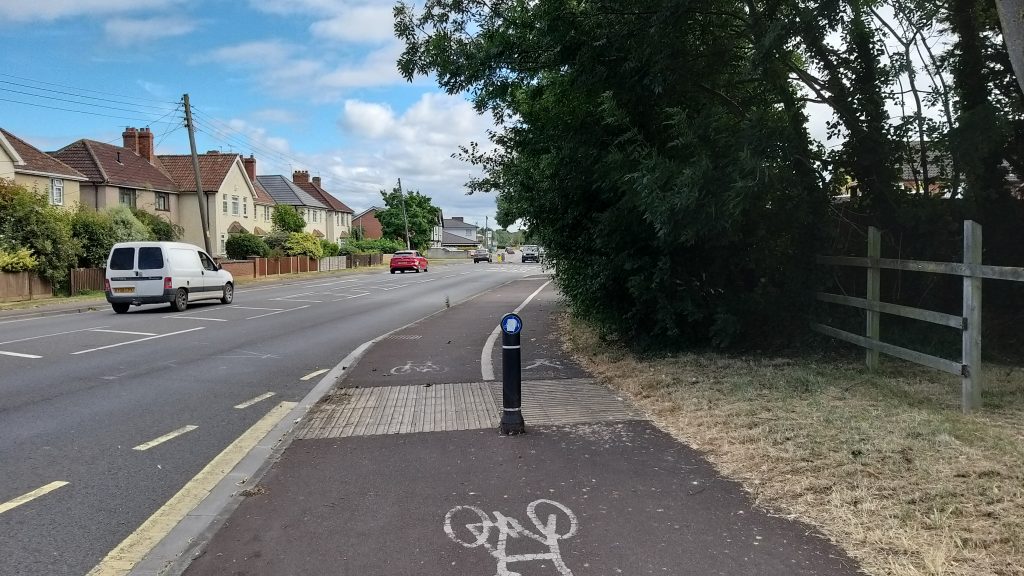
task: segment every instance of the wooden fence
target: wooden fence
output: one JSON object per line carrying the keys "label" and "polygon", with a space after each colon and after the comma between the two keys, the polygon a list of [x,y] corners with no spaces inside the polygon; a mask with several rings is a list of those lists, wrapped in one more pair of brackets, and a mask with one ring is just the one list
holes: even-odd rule
{"label": "wooden fence", "polygon": [[0,272],[0,302],[7,302],[31,300],[43,298],[49,298],[53,296],[52,286],[33,272]]}
{"label": "wooden fence", "polygon": [[105,288],[105,268],[75,268],[70,271],[70,295],[77,295],[87,290],[96,291],[103,291]]}
{"label": "wooden fence", "polygon": [[[982,279],[992,279],[1024,282],[1024,268],[982,265],[982,226],[974,221],[964,221],[964,253],[962,263],[936,262],[881,258],[881,233],[877,228],[869,227],[867,257],[818,256],[818,264],[867,268],[866,299],[827,293],[818,293],[817,297],[820,301],[859,308],[866,311],[866,328],[863,336],[822,324],[812,324],[813,329],[823,334],[867,348],[866,363],[869,369],[878,368],[879,352],[949,373],[961,377],[961,408],[966,413],[980,406],[982,383],[981,351],[982,339]],[[962,315],[958,316],[884,302],[880,298],[880,269],[911,271],[961,276],[963,280]],[[918,320],[955,328],[961,332],[961,360],[957,362],[882,342],[879,335],[882,313]]]}

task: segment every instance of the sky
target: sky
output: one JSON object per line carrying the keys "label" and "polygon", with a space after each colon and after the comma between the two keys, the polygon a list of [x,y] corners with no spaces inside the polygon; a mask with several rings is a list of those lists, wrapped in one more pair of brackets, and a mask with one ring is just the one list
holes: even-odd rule
{"label": "sky", "polygon": [[154,131],[158,154],[189,153],[189,143],[180,105],[183,94],[189,94],[195,117],[197,149],[254,154],[258,174],[290,174],[297,169],[321,176],[325,188],[357,212],[381,203],[380,190],[392,188],[400,177],[405,191],[416,190],[432,198],[447,218],[462,216],[468,222],[494,225],[495,197],[491,194],[466,195],[465,182],[479,171],[451,155],[474,140],[484,145],[491,118],[477,115],[464,96],[444,94],[428,77],[406,82],[394,65],[403,46],[393,36],[392,0],[0,0],[0,126],[46,152],[84,138],[120,144],[123,128],[148,126]]}

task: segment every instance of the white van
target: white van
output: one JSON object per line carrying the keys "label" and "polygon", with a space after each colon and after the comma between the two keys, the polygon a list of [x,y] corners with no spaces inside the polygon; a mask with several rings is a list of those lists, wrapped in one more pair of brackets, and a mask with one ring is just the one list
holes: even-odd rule
{"label": "white van", "polygon": [[223,269],[208,255],[195,245],[175,242],[127,242],[114,244],[107,260],[105,287],[106,298],[116,313],[126,313],[131,305],[137,305],[169,302],[176,311],[184,311],[190,301],[206,299],[219,299],[226,304],[232,303],[234,291],[232,275]]}

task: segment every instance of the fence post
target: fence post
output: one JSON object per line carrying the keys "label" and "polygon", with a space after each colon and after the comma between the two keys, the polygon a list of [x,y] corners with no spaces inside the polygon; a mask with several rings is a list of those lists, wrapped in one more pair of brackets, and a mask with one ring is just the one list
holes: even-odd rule
{"label": "fence post", "polygon": [[964,365],[962,379],[962,412],[967,413],[981,405],[982,374],[981,358],[982,300],[982,279],[980,267],[982,263],[982,226],[976,222],[967,219],[964,223],[964,253],[963,260],[965,271],[963,279],[963,308],[964,326],[962,332],[962,364]]}
{"label": "fence post", "polygon": [[[866,298],[869,305],[873,304],[877,306],[880,300],[880,271],[878,259],[880,258],[881,246],[881,239],[880,230],[871,225],[868,230],[868,250],[869,266],[867,270],[867,281]],[[881,313],[876,310],[867,309],[866,337],[878,343],[880,339],[880,319]],[[879,350],[869,348],[866,352],[866,366],[873,371],[879,367]]]}

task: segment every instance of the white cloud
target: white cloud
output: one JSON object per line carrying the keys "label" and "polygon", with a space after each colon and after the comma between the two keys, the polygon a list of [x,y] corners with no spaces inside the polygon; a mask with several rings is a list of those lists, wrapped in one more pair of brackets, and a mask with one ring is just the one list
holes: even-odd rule
{"label": "white cloud", "polygon": [[309,28],[316,37],[347,42],[384,42],[394,39],[394,19],[392,6],[388,4],[364,4],[366,5],[346,6],[336,15],[328,19],[315,22]]}
{"label": "white cloud", "polygon": [[105,22],[104,29],[109,39],[118,44],[125,45],[141,41],[145,41],[188,34],[196,29],[196,23],[190,20],[175,16],[143,18],[134,19],[128,18],[115,18]]}
{"label": "white cloud", "polygon": [[179,4],[182,0],[2,0],[0,4],[0,20],[10,20],[23,22],[38,21],[52,21],[62,18],[95,15],[120,14],[147,10],[168,8]]}
{"label": "white cloud", "polygon": [[269,108],[255,111],[251,114],[252,118],[258,121],[279,124],[288,124],[290,125],[302,123],[302,119],[299,114],[291,110],[276,108]]}

